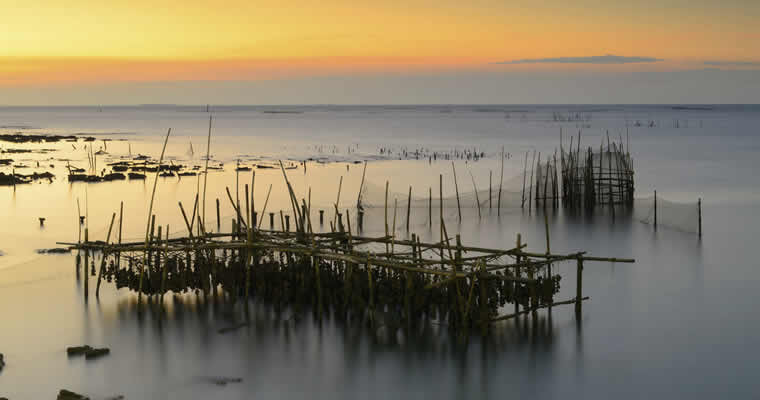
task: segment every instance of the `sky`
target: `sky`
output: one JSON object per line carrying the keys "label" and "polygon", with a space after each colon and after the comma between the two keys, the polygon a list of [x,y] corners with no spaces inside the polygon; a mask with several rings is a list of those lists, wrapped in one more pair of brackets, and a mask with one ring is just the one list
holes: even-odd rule
{"label": "sky", "polygon": [[185,104],[272,104],[555,103],[760,103],[760,0],[617,0],[532,1],[493,0],[280,1],[121,0],[0,0],[0,105],[14,105],[180,103]]}

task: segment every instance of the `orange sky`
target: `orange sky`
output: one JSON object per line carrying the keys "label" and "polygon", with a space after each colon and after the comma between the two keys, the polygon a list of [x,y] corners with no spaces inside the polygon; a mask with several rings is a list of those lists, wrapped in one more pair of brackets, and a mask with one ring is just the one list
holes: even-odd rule
{"label": "orange sky", "polygon": [[[413,71],[514,69],[559,70],[588,69],[651,70],[705,68],[704,61],[760,61],[760,0],[680,0],[598,1],[590,0],[560,1],[422,0],[367,2],[335,0],[268,1],[132,0],[89,1],[85,0],[0,0],[3,21],[0,27],[0,86],[48,85],[52,83],[195,80],[250,80],[313,75],[409,72]],[[499,61],[553,57],[585,57],[606,55],[654,57],[665,61],[614,65],[540,63],[536,64],[494,65]],[[723,65],[722,68],[748,68],[744,65]]]}

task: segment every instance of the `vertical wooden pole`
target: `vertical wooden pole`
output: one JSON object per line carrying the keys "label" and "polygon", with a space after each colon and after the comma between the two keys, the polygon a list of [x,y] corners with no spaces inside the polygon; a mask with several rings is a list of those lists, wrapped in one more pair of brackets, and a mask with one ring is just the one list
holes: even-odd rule
{"label": "vertical wooden pole", "polygon": [[504,165],[504,147],[502,147],[501,156],[501,168],[500,177],[499,190],[497,204],[497,216],[500,216],[501,202],[501,198],[503,181]]}
{"label": "vertical wooden pole", "polygon": [[698,234],[701,239],[702,233],[702,205],[701,198],[699,198],[698,201]]}
{"label": "vertical wooden pole", "polygon": [[[442,186],[443,179],[442,178],[442,174],[439,174],[439,185],[440,217],[440,231],[441,245],[445,245],[446,243],[444,239],[444,233],[443,212],[443,207]],[[440,252],[441,256],[441,269],[444,269],[444,252],[442,247]]]}
{"label": "vertical wooden pole", "polygon": [[575,313],[580,314],[582,307],[582,278],[583,264],[583,260],[580,256],[577,261],[576,284],[576,292]]}
{"label": "vertical wooden pole", "polygon": [[523,186],[522,184],[521,208],[524,208],[525,198],[525,189],[527,173],[527,162],[529,151],[526,151],[524,161]]}
{"label": "vertical wooden pole", "polygon": [[220,232],[221,232],[221,228],[220,211],[220,203],[218,197],[216,200],[216,211],[217,227],[217,231]]}
{"label": "vertical wooden pole", "polygon": [[[123,206],[123,200],[120,204],[119,221],[118,243],[120,246],[122,242],[122,238]],[[118,269],[120,265],[120,252],[116,252],[116,268]]]}
{"label": "vertical wooden pole", "polygon": [[412,187],[410,184],[408,195],[407,213],[406,218],[406,229],[407,233],[409,232],[410,218],[411,198]]}
{"label": "vertical wooden pole", "polygon": [[[88,286],[89,278],[88,270],[89,264],[89,247],[85,251],[84,266],[83,270],[84,282],[84,296],[86,301],[88,298],[89,290]],[[88,229],[89,228],[85,227],[84,232],[84,239],[85,247],[88,243]]]}
{"label": "vertical wooden pole", "polygon": [[[389,235],[388,214],[388,197],[389,183],[390,182],[386,181],[385,190],[384,213],[384,219],[385,235],[386,239]],[[385,247],[386,245],[386,252],[387,254],[389,250],[389,246],[387,242],[386,241]]]}
{"label": "vertical wooden pole", "polygon": [[[516,280],[514,283],[513,299],[514,301],[515,314],[519,313],[519,303],[517,297],[518,288],[520,287],[520,283]],[[521,240],[521,234],[518,232],[516,242],[516,247],[519,251],[522,245]],[[515,275],[516,279],[519,279],[521,274],[519,265],[515,269]],[[520,264],[522,258],[518,255],[516,258],[516,264]]]}
{"label": "vertical wooden pole", "polygon": [[657,227],[657,192],[655,189],[654,194],[654,228],[656,231]]}
{"label": "vertical wooden pole", "polygon": [[169,226],[167,223],[165,235],[164,249],[163,253],[164,257],[162,268],[161,292],[161,296],[162,302],[166,291],[166,284],[168,273],[168,256],[169,234]]}
{"label": "vertical wooden pole", "polygon": [[489,210],[492,209],[492,172],[493,171],[489,170]]}
{"label": "vertical wooden pole", "polygon": [[432,187],[429,187],[429,226],[432,227]]}
{"label": "vertical wooden pole", "polygon": [[246,226],[249,227],[251,226],[251,211],[249,201],[249,188],[248,184],[245,184],[245,193],[246,219]]}
{"label": "vertical wooden pole", "polygon": [[459,195],[458,188],[456,173],[454,163],[452,160],[452,167],[454,179],[456,196],[457,202],[458,215],[458,219],[461,223],[462,218],[461,213],[461,207]]}
{"label": "vertical wooden pole", "polygon": [[115,211],[113,212],[107,236],[105,243],[106,247],[105,246],[102,252],[102,258],[100,267],[98,277],[96,288],[96,298],[99,298],[99,290],[104,269],[106,264],[107,252],[106,248],[110,240],[110,237],[116,215]]}

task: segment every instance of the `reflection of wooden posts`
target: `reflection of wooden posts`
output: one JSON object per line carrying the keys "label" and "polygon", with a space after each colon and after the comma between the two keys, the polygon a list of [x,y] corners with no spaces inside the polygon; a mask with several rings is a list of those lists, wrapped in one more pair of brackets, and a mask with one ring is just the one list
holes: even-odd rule
{"label": "reflection of wooden posts", "polygon": [[480,320],[481,334],[485,337],[488,333],[488,329],[490,325],[490,321],[488,313],[488,280],[485,268],[485,263],[480,263],[480,270],[478,276],[478,282],[480,289],[480,296],[479,300],[480,306]]}
{"label": "reflection of wooden posts", "polygon": [[575,309],[576,313],[580,314],[582,307],[582,278],[583,264],[583,260],[580,256],[577,260],[576,283],[576,290]]}
{"label": "reflection of wooden posts", "polygon": [[701,198],[699,198],[698,201],[698,234],[700,238],[702,235],[702,205]]}

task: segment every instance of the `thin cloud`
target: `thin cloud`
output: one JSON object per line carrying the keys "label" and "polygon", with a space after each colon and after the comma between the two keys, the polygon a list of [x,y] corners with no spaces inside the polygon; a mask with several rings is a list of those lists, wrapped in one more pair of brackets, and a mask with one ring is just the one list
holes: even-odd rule
{"label": "thin cloud", "polygon": [[705,61],[703,64],[713,66],[731,66],[735,67],[750,66],[760,66],[760,61]]}
{"label": "thin cloud", "polygon": [[647,63],[664,61],[665,60],[651,57],[629,56],[620,56],[609,54],[601,56],[573,57],[562,57],[512,60],[508,61],[496,62],[493,64],[526,64],[549,63],[578,64],[615,64],[638,63]]}

